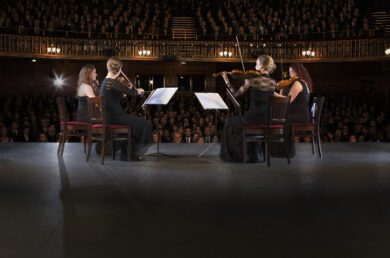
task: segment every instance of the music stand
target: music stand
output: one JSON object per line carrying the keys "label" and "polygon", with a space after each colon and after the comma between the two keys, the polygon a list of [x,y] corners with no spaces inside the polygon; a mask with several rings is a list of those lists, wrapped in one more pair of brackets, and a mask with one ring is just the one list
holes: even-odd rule
{"label": "music stand", "polygon": [[241,107],[240,105],[233,95],[231,90],[228,87],[226,90],[226,94],[229,100],[230,100],[234,107],[235,108],[236,116],[240,116],[241,114]]}
{"label": "music stand", "polygon": [[[158,88],[152,91],[152,92],[145,101],[142,105],[142,108],[146,109],[145,108],[146,106],[153,105],[157,105],[155,106],[162,105],[167,105],[168,103],[171,99],[178,89],[177,87],[169,87],[167,88]],[[159,147],[161,138],[160,137],[159,132],[160,119],[158,119],[157,130],[157,132],[159,136],[157,144],[157,153],[150,154],[150,155],[155,156],[167,156],[166,154],[162,153],[159,152]]]}
{"label": "music stand", "polygon": [[195,95],[202,106],[204,110],[215,110],[215,125],[216,141],[214,141],[207,146],[205,150],[204,150],[200,153],[198,157],[200,157],[204,154],[213,146],[218,142],[218,136],[217,138],[218,130],[217,126],[218,122],[218,120],[217,113],[218,115],[218,110],[228,110],[228,107],[218,93],[195,93]]}

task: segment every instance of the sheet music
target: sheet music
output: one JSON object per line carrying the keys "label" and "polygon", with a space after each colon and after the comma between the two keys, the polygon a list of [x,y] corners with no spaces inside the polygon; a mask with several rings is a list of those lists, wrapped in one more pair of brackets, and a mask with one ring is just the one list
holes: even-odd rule
{"label": "sheet music", "polygon": [[204,110],[211,109],[223,109],[228,110],[228,106],[225,103],[221,97],[218,93],[195,93],[195,94],[202,106]]}
{"label": "sheet music", "polygon": [[170,87],[168,88],[157,88],[149,98],[144,102],[143,106],[146,105],[164,105],[168,104],[168,103],[178,89],[177,87]]}

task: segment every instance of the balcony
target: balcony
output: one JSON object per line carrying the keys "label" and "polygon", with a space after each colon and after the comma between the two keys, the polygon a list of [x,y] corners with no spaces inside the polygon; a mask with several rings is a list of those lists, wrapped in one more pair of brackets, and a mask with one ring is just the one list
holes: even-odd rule
{"label": "balcony", "polygon": [[[111,55],[117,55],[126,60],[143,60],[156,61],[163,60],[167,57],[173,57],[176,61],[219,62],[240,62],[240,54],[245,61],[253,61],[257,55],[265,53],[272,56],[276,61],[291,62],[297,61],[306,62],[363,61],[382,60],[389,59],[384,50],[390,47],[390,40],[386,38],[329,40],[304,41],[302,40],[288,41],[245,41],[238,44],[234,41],[201,41],[151,40],[92,39],[83,39],[7,34],[0,34],[0,56],[12,56],[38,58],[71,59],[102,60]],[[219,53],[230,53],[223,56]]]}

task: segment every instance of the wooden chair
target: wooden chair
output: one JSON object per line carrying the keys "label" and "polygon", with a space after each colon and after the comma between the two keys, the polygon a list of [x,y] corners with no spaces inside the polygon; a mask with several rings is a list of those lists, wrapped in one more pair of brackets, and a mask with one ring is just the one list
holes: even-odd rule
{"label": "wooden chair", "polygon": [[312,106],[311,110],[312,114],[312,121],[309,123],[297,124],[299,123],[295,124],[292,125],[293,131],[293,137],[309,137],[311,140],[312,148],[312,152],[314,156],[315,154],[315,150],[314,143],[316,143],[318,152],[319,153],[319,157],[322,158],[322,152],[320,134],[320,123],[322,110],[325,99],[324,97],[315,97]]}
{"label": "wooden chair", "polygon": [[86,146],[88,131],[90,124],[88,123],[76,121],[67,121],[66,112],[65,101],[63,97],[58,97],[56,101],[57,101],[57,104],[60,117],[60,124],[59,143],[57,151],[57,155],[61,156],[62,157],[63,156],[65,144],[68,137],[73,136],[80,137],[84,136],[84,153],[86,153]]}
{"label": "wooden chair", "polygon": [[[284,142],[287,128],[285,124],[286,118],[287,108],[290,101],[290,97],[283,97],[269,96],[268,115],[267,125],[260,125],[256,124],[243,126],[243,162],[247,162],[247,144],[250,142],[255,142],[264,143],[265,147],[264,154],[267,161],[267,166],[270,167],[270,153],[269,142]],[[289,157],[286,157],[289,165],[290,161]]]}
{"label": "wooden chair", "polygon": [[111,142],[113,149],[112,153],[112,157],[115,161],[115,141],[128,141],[128,147],[127,152],[128,156],[128,160],[131,160],[132,155],[131,150],[131,125],[113,124],[107,124],[105,120],[104,97],[97,97],[93,98],[88,98],[88,111],[91,123],[89,128],[87,140],[88,145],[87,160],[88,162],[90,157],[91,152],[92,140],[101,141],[101,164],[104,165],[104,147],[106,142]]}

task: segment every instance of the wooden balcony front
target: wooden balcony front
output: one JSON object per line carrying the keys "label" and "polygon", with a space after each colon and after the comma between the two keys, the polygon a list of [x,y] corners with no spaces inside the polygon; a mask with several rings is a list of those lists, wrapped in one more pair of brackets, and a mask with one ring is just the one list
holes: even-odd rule
{"label": "wooden balcony front", "polygon": [[[299,41],[264,41],[242,42],[238,45],[235,41],[199,41],[157,40],[120,40],[98,39],[82,39],[6,34],[0,34],[0,56],[7,56],[41,58],[66,59],[97,60],[103,60],[112,55],[117,55],[126,60],[162,61],[166,60],[206,62],[240,62],[240,49],[244,61],[252,61],[260,54],[269,54],[278,62],[328,62],[351,61],[373,61],[388,60],[390,57],[385,55],[385,51],[390,45],[390,40],[386,38],[352,39],[334,40]],[[313,55],[304,55],[304,51],[309,51],[316,53]]]}

